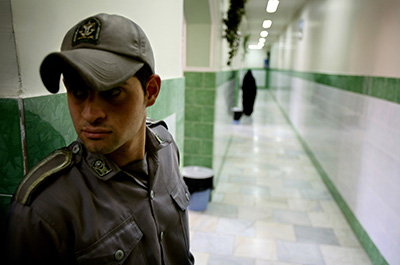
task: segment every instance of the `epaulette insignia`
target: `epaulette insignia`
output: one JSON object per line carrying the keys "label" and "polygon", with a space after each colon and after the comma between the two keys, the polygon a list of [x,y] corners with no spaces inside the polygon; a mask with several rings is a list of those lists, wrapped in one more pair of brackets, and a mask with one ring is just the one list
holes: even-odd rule
{"label": "epaulette insignia", "polygon": [[166,121],[160,120],[154,120],[147,118],[146,121],[146,125],[150,127],[151,128],[161,125],[164,126],[168,131],[168,127],[166,123],[164,122]]}
{"label": "epaulette insignia", "polygon": [[72,160],[72,155],[71,151],[67,148],[63,148],[55,151],[49,155],[44,159],[34,166],[27,174],[24,178],[19,185],[15,194],[15,200],[19,202],[24,205],[29,204],[33,194],[39,187],[42,184],[52,176],[66,168],[71,164]]}
{"label": "epaulette insignia", "polygon": [[160,144],[165,143],[165,140],[161,138],[158,134],[154,133],[154,135],[157,140]]}

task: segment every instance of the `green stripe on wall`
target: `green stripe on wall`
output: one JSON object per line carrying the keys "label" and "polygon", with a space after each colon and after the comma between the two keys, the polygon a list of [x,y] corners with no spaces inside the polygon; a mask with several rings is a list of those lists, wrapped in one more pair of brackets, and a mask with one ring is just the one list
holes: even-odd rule
{"label": "green stripe on wall", "polygon": [[295,133],[303,148],[309,157],[327,187],[341,210],[349,224],[355,233],[364,249],[365,249],[371,260],[375,265],[389,265],[378,249],[362,226],[359,222],[354,214],[332,182],[305,141],[301,136],[291,121],[289,117],[282,106],[281,106],[273,93],[271,93],[272,96],[279,108],[284,117]]}
{"label": "green stripe on wall", "polygon": [[185,80],[182,76],[181,78],[170,79],[162,80],[160,93],[154,105],[148,108],[147,116],[152,119],[159,120],[164,119],[172,114],[176,114],[175,140],[180,151],[181,157],[182,158],[184,147],[184,116],[185,84]]}
{"label": "green stripe on wall", "polygon": [[296,77],[344,90],[360,94],[382,99],[396,103],[400,103],[400,79],[396,78],[382,77],[349,75],[339,75],[319,73],[309,72],[304,72],[289,70],[270,69],[267,71],[285,73],[290,75]]}

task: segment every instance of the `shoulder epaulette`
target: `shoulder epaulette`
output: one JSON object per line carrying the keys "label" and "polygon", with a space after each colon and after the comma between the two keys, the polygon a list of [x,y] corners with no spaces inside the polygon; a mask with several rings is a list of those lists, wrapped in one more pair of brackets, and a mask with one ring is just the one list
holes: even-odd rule
{"label": "shoulder epaulette", "polygon": [[154,120],[147,118],[146,121],[146,125],[151,128],[161,125],[165,127],[168,131],[168,127],[166,123],[164,122],[166,121],[160,120]]}
{"label": "shoulder epaulette", "polygon": [[43,187],[43,185],[49,181],[52,177],[57,175],[57,173],[65,169],[71,165],[72,161],[72,152],[67,148],[61,148],[53,152],[37,164],[28,172],[19,185],[16,192],[14,197],[16,201],[17,201],[24,205],[30,204],[30,202],[33,198],[33,194],[37,191],[39,187]]}

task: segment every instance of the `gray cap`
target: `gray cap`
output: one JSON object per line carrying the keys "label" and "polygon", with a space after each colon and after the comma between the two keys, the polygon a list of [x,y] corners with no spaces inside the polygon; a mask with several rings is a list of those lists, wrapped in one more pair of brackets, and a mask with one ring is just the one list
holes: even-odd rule
{"label": "gray cap", "polygon": [[148,65],[152,73],[154,73],[154,58],[152,49],[149,41],[142,29],[135,23],[128,19],[118,15],[98,14],[82,21],[69,30],[64,38],[61,48],[61,52],[50,53],[43,61],[40,67],[40,73],[43,83],[49,92],[53,93],[57,93],[59,89],[60,76],[68,67],[72,67],[81,77],[88,86],[99,91],[104,91],[115,87],[122,84],[131,77],[144,65]]}

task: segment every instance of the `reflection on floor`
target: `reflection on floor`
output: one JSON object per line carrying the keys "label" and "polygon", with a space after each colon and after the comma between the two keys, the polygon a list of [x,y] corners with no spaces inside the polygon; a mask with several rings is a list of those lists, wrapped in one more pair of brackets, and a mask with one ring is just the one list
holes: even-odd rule
{"label": "reflection on floor", "polygon": [[232,265],[236,264],[273,265],[306,264],[342,265],[353,264],[365,265],[372,264],[347,223],[297,139],[289,124],[288,125],[268,91],[259,89],[254,112],[252,117],[242,117],[240,124],[226,123],[216,124],[218,131],[216,135],[215,154],[221,154],[221,168],[214,169],[219,176],[211,201],[204,212],[190,211],[191,249],[196,259],[196,265]]}

